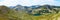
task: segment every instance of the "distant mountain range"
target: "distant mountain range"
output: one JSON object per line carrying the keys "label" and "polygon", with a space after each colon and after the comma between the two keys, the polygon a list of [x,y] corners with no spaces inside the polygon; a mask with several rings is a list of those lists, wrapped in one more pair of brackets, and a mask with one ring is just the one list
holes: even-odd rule
{"label": "distant mountain range", "polygon": [[[54,14],[55,12],[58,13],[60,11],[55,9],[57,8],[58,9],[59,8],[60,10],[60,6],[48,5],[37,5],[27,6],[15,5],[17,6],[12,6],[8,8],[13,9],[17,11],[25,11],[30,14],[32,14],[32,11],[35,15],[40,15],[40,13],[52,13],[54,10]],[[41,9],[41,10],[40,11],[40,9]],[[52,11],[52,9],[53,9],[53,10]],[[35,14],[35,13],[36,13],[37,14]]]}
{"label": "distant mountain range", "polygon": [[14,9],[18,11],[19,10],[29,10],[38,9],[43,7],[51,10],[53,8],[60,8],[60,6],[56,6],[50,5],[45,5],[39,6],[41,5],[37,5],[27,6],[18,5],[14,6],[10,6],[9,8]]}

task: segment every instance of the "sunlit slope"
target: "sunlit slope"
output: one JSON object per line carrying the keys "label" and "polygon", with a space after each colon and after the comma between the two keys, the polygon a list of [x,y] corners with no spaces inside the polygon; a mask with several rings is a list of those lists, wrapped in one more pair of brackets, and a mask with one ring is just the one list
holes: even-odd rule
{"label": "sunlit slope", "polygon": [[36,16],[31,17],[35,20],[53,20],[53,19],[57,20],[60,16],[57,15],[60,15],[60,13],[58,14],[52,14],[48,15]]}
{"label": "sunlit slope", "polygon": [[[60,10],[58,13],[53,10],[49,11],[53,13],[43,13],[43,11],[42,10],[47,10],[44,8],[34,9],[32,13],[30,13],[30,14],[25,11],[26,10],[21,10],[17,11],[13,9],[6,8],[2,8],[6,6],[2,6],[1,8],[0,6],[0,20],[60,20]],[[41,15],[37,16],[33,14],[35,14],[39,13],[40,14],[41,12],[38,11],[42,11],[42,13]],[[34,10],[37,10],[35,13]],[[39,9],[43,9],[41,10],[39,10]]]}
{"label": "sunlit slope", "polygon": [[46,14],[48,13],[38,16],[30,15],[24,11],[22,11],[20,12],[19,10],[17,14],[16,12],[11,15],[13,19],[14,18],[17,18],[17,20],[57,20],[58,18],[56,17],[60,17],[59,14],[60,16],[60,12],[57,13],[53,12],[50,14]]}
{"label": "sunlit slope", "polygon": [[[27,14],[21,14],[21,16],[18,16],[17,14],[13,17],[17,16],[19,20],[21,19],[22,20],[53,20],[53,19],[57,20],[58,18],[59,16],[60,18],[59,14],[60,16],[60,13],[55,14],[53,13],[54,14],[43,15],[39,16],[35,16]],[[19,19],[19,17],[20,17],[20,18]]]}

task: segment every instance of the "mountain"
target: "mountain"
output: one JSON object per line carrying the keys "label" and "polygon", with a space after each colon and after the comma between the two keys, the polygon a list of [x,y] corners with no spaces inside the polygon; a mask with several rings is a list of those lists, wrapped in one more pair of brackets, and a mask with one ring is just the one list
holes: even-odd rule
{"label": "mountain", "polygon": [[16,7],[14,6],[9,6],[8,8],[12,9]]}
{"label": "mountain", "polygon": [[13,6],[9,7],[16,10],[16,11],[24,9],[24,7],[20,5],[15,5],[17,6]]}
{"label": "mountain", "polygon": [[34,9],[40,8],[40,5],[34,5],[30,6],[33,10]]}
{"label": "mountain", "polygon": [[[60,6],[48,5],[36,5],[28,6],[16,5],[17,6],[13,6],[9,7],[17,11],[24,10],[28,12],[29,13],[31,13],[33,10],[42,9],[44,10],[45,9],[50,10],[54,9],[55,8],[59,8]],[[42,10],[42,12],[43,12],[43,11]],[[44,9],[43,9],[43,8],[44,8]]]}

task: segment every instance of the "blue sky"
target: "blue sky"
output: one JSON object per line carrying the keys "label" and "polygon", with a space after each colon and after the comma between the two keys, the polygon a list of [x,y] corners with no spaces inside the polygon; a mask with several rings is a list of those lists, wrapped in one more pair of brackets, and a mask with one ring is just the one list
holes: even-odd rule
{"label": "blue sky", "polygon": [[18,4],[25,6],[37,5],[42,5],[46,4],[53,5],[60,6],[60,0],[0,0],[0,5],[12,6],[14,6]]}
{"label": "blue sky", "polygon": [[0,2],[2,1],[4,0],[0,0]]}

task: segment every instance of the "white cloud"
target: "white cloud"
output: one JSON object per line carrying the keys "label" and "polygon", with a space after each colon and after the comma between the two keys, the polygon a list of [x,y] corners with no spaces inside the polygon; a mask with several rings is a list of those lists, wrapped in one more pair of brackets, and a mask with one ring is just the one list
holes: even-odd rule
{"label": "white cloud", "polygon": [[18,2],[17,0],[6,0],[2,2],[0,2],[0,5],[3,5],[12,6],[10,5],[14,6],[19,3]]}
{"label": "white cloud", "polygon": [[31,5],[39,5],[48,4],[53,5],[54,4],[54,0],[23,0],[19,3],[22,5],[26,5],[28,6]]}
{"label": "white cloud", "polygon": [[25,0],[21,2],[24,2],[20,4],[25,5],[42,5],[46,4],[55,5],[60,5],[60,2],[53,0]]}
{"label": "white cloud", "polygon": [[60,3],[60,2],[56,2],[55,0],[5,0],[1,2],[0,1],[0,5],[12,6],[14,6],[18,4],[25,6],[36,5],[41,5],[46,4],[55,5],[59,5]]}

